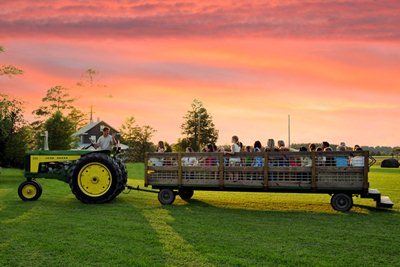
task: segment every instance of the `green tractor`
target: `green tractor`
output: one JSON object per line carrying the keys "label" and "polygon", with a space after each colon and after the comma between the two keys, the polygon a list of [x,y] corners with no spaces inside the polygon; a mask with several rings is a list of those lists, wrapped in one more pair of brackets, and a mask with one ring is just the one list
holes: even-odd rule
{"label": "green tractor", "polygon": [[25,171],[24,173],[26,180],[20,184],[18,191],[19,197],[25,201],[33,201],[38,199],[42,193],[42,187],[35,179],[40,178],[57,179],[68,183],[73,193],[77,199],[85,203],[105,203],[111,201],[121,193],[125,188],[127,181],[127,172],[125,164],[118,153],[113,153],[107,150],[94,151],[88,150],[79,150],[57,151],[38,150],[28,152],[25,156]]}

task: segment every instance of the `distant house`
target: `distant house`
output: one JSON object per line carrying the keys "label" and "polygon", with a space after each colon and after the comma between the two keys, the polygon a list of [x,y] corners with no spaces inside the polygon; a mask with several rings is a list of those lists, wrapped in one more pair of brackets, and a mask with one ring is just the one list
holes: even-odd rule
{"label": "distant house", "polygon": [[[117,137],[116,136],[117,142],[120,138],[120,134],[115,128],[111,126],[107,123],[103,121],[98,120],[97,122],[91,122],[82,128],[72,135],[74,137],[78,137],[79,139],[77,145],[78,145],[78,149],[82,149],[89,146],[92,142],[97,142],[98,138],[103,134],[102,132],[104,128],[104,127],[108,127],[110,129],[110,133],[116,133]],[[120,144],[121,149],[125,149],[130,148],[124,144]],[[95,149],[92,147],[90,147],[90,149]]]}

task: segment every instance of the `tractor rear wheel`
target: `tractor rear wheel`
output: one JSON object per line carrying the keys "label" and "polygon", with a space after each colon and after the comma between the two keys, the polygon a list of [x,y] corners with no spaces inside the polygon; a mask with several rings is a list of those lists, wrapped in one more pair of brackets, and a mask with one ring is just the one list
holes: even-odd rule
{"label": "tractor rear wheel", "polygon": [[42,189],[41,185],[37,182],[33,180],[29,181],[25,181],[21,183],[18,189],[18,194],[20,198],[24,201],[34,201],[40,198],[40,197],[42,193]]}
{"label": "tractor rear wheel", "polygon": [[160,203],[164,205],[168,205],[172,204],[175,200],[175,192],[172,190],[168,188],[164,188],[163,190],[162,188],[158,194],[158,199]]}
{"label": "tractor rear wheel", "polygon": [[118,158],[114,160],[117,162],[117,163],[120,169],[122,177],[122,182],[121,186],[118,190],[119,193],[121,193],[125,188],[127,184],[128,179],[128,175],[127,170],[125,163],[120,159]]}
{"label": "tractor rear wheel", "polygon": [[181,198],[182,199],[186,201],[190,200],[192,197],[194,193],[195,192],[191,189],[185,188],[181,188],[178,190],[178,194]]}
{"label": "tractor rear wheel", "polygon": [[69,182],[71,190],[77,199],[85,203],[105,203],[111,201],[120,193],[119,189],[123,186],[123,178],[119,165],[111,157],[103,153],[92,153],[84,156],[78,160],[74,168],[72,176]]}

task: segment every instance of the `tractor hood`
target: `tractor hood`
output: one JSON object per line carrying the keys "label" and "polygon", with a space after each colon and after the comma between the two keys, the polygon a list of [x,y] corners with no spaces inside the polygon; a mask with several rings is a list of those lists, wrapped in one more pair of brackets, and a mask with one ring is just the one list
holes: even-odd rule
{"label": "tractor hood", "polygon": [[103,153],[110,154],[110,151],[108,150],[34,150],[26,152],[26,155],[49,155],[53,156],[72,155],[83,155],[91,153]]}

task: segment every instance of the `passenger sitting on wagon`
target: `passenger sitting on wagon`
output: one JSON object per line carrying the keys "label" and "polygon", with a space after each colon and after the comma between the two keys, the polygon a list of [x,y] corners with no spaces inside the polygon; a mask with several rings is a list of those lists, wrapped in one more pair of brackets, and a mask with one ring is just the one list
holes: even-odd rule
{"label": "passenger sitting on wagon", "polygon": [[[192,157],[188,156],[186,157],[182,157],[182,162],[183,166],[194,166],[198,165],[198,162],[196,157]],[[191,147],[187,147],[186,149],[186,153],[192,153],[194,152],[192,148]]]}
{"label": "passenger sitting on wagon", "polygon": [[[325,161],[325,166],[335,166],[335,161],[334,157],[330,156],[326,156]],[[331,152],[333,151],[331,147],[327,147],[323,150],[326,152]]]}
{"label": "passenger sitting on wagon", "polygon": [[[301,162],[301,166],[304,167],[311,167],[312,165],[312,161],[311,157],[307,156],[301,156],[300,158]],[[302,152],[307,152],[307,148],[305,147],[300,147],[299,151]]]}
{"label": "passenger sitting on wagon", "polygon": [[[347,167],[348,165],[348,161],[349,161],[347,157],[343,156],[337,156],[339,157],[335,157],[336,166],[339,167]],[[342,145],[341,145],[337,147],[337,150],[341,152],[345,152],[346,151],[346,147]]]}
{"label": "passenger sitting on wagon", "polygon": [[330,146],[329,142],[325,141],[323,141],[322,144],[322,150],[325,151],[326,151],[326,148],[330,148]]}
{"label": "passenger sitting on wagon", "polygon": [[266,148],[265,146],[265,151],[267,152],[271,152],[275,151],[275,143],[274,139],[268,139],[267,144]]}
{"label": "passenger sitting on wagon", "polygon": [[[289,166],[289,161],[288,159],[285,155],[281,157],[280,156],[278,166],[282,166],[286,167]],[[277,144],[278,144],[278,150],[282,152],[286,152],[290,150],[289,149],[285,147],[285,144],[283,140],[279,140]]]}
{"label": "passenger sitting on wagon", "polygon": [[285,145],[284,141],[283,140],[279,140],[278,143],[278,149],[282,151],[283,149],[283,151],[287,151]]}
{"label": "passenger sitting on wagon", "polygon": [[[317,155],[316,160],[317,166],[325,166],[326,158],[327,157],[320,155],[322,154],[318,154],[318,157]],[[316,152],[321,152],[323,151],[322,147],[318,147],[316,150]]]}
{"label": "passenger sitting on wagon", "polygon": [[240,148],[241,152],[244,152],[244,146],[242,142],[238,142],[238,144]]}
{"label": "passenger sitting on wagon", "polygon": [[[232,141],[231,151],[229,152],[224,152],[224,155],[235,155],[235,153],[237,153],[241,152],[241,148],[239,144],[239,139],[237,136],[233,136],[231,141]],[[241,162],[240,157],[230,157],[229,160],[229,165],[232,166],[236,166],[240,165]]]}
{"label": "passenger sitting on wagon", "polygon": [[[253,162],[253,160],[251,156],[246,156],[245,159],[245,166],[252,166]],[[252,150],[251,146],[246,146],[246,148],[245,152],[249,152],[248,153],[252,152]]]}
{"label": "passenger sitting on wagon", "polygon": [[292,167],[297,167],[301,166],[301,162],[300,158],[294,157],[290,157],[289,160],[289,166]]}
{"label": "passenger sitting on wagon", "polygon": [[316,145],[312,143],[310,145],[309,143],[309,148],[308,148],[310,152],[316,151]]}
{"label": "passenger sitting on wagon", "polygon": [[347,148],[345,142],[341,142],[340,144],[337,149],[339,151],[340,148],[339,147],[344,147],[345,150],[347,150]]}
{"label": "passenger sitting on wagon", "polygon": [[[356,167],[364,167],[364,164],[365,160],[364,156],[359,155],[352,157],[350,160],[350,165]],[[362,151],[361,147],[357,147],[355,151]]]}
{"label": "passenger sitting on wagon", "polygon": [[[215,166],[216,164],[216,157],[211,156],[207,156],[205,160],[205,166]],[[214,146],[212,144],[208,144],[205,149],[206,149],[206,152],[214,152]]]}
{"label": "passenger sitting on wagon", "polygon": [[[256,157],[254,158],[254,162],[253,166],[256,167],[262,167],[263,165],[263,158],[261,157]],[[258,153],[261,152],[262,146],[260,141],[256,141],[254,144],[254,152]]]}
{"label": "passenger sitting on wagon", "polygon": [[163,141],[159,141],[158,144],[157,151],[158,153],[162,153],[166,152],[165,146]]}
{"label": "passenger sitting on wagon", "polygon": [[[223,159],[224,166],[229,166],[229,158],[225,157]],[[225,154],[225,149],[222,145],[221,147],[219,147],[217,152]]]}
{"label": "passenger sitting on wagon", "polygon": [[[289,158],[289,166],[292,167],[297,167],[301,166],[301,158],[298,156],[290,155]],[[298,152],[301,150],[296,150],[294,151]]]}
{"label": "passenger sitting on wagon", "polygon": [[[311,167],[312,165],[312,161],[311,157],[307,156],[301,156],[300,159],[301,167]],[[298,174],[298,178],[299,177],[301,181],[309,181],[311,177],[310,173],[306,172],[302,172]],[[307,152],[307,148],[305,147],[300,147],[299,152]]]}
{"label": "passenger sitting on wagon", "polygon": [[[149,161],[151,164],[151,165],[155,166],[160,167],[164,165],[164,158],[156,157],[152,157],[154,158],[150,158]],[[163,140],[158,142],[157,153],[163,153],[165,152],[165,148]]]}

